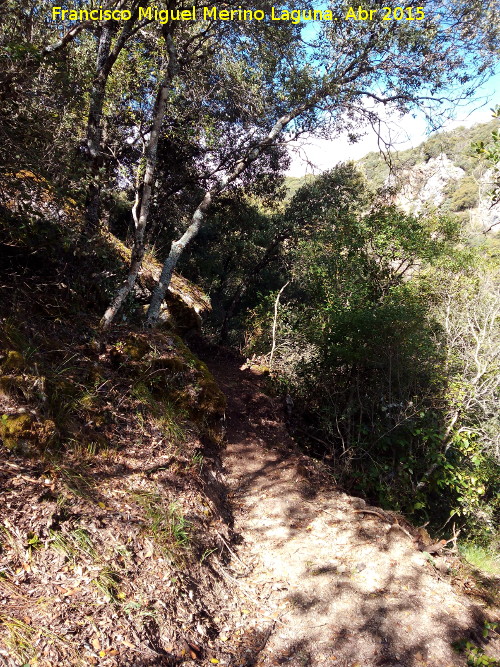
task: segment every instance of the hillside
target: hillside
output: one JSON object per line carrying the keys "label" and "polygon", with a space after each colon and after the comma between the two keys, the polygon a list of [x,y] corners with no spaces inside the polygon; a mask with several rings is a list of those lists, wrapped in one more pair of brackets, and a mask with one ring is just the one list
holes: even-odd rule
{"label": "hillside", "polygon": [[470,128],[460,127],[450,131],[436,133],[414,149],[396,152],[391,155],[391,164],[387,163],[379,153],[369,153],[358,163],[372,187],[377,188],[389,184],[397,189],[396,203],[407,211],[419,212],[426,207],[439,207],[443,210],[459,215],[466,222],[479,229],[486,229],[500,221],[500,206],[490,210],[486,194],[488,187],[488,174],[472,148],[472,144],[480,141],[489,142],[493,131],[500,126],[498,119],[488,123],[476,125]]}
{"label": "hillside", "polygon": [[[418,212],[427,207],[440,207],[442,211],[454,213],[479,230],[486,229],[500,222],[500,205],[490,210],[490,203],[485,195],[488,188],[488,174],[472,148],[472,144],[480,141],[489,142],[493,131],[500,126],[499,120],[493,120],[488,123],[478,124],[470,128],[460,127],[450,131],[437,132],[415,148],[391,153],[390,163],[378,152],[369,153],[356,163],[364,174],[372,190],[388,185],[397,189],[396,204],[406,211]],[[286,178],[286,183],[290,198],[314,176]]]}
{"label": "hillside", "polygon": [[[225,399],[205,365],[187,348],[180,336],[197,323],[192,301],[202,304],[205,298],[198,288],[177,276],[168,300],[174,314],[162,331],[147,334],[134,323],[134,308],[105,336],[98,329],[99,318],[113,284],[114,272],[124,270],[127,251],[113,236],[103,232],[90,241],[82,235],[82,212],[74,200],[60,196],[46,180],[27,171],[2,183],[2,205],[0,209],[0,283],[8,297],[0,302],[0,483],[1,505],[0,560],[0,665],[137,665],[172,664],[176,656],[188,655],[188,643],[219,635],[213,617],[226,618],[219,601],[232,594],[232,586],[214,570],[225,566],[232,537],[231,514],[221,476],[219,453],[222,442]],[[149,273],[157,268],[151,260],[145,265],[138,294],[147,289]]]}
{"label": "hillside", "polygon": [[258,0],[237,7],[121,0],[73,0],[58,8],[49,0],[0,0],[0,649],[0,667],[280,667],[500,667],[500,310],[498,210],[487,203],[500,198],[500,134],[493,124],[433,136],[415,150],[394,155],[392,170],[375,154],[311,177],[286,180],[290,146],[301,138],[353,137],[361,118],[376,124],[435,108],[436,119],[449,117],[457,103],[474,104],[493,84],[500,46],[500,24],[491,1],[431,0],[422,8],[346,9],[344,1],[332,0],[327,10],[278,9]]}
{"label": "hillside", "polygon": [[[262,367],[243,365],[236,354],[209,346],[198,338],[196,346],[221,385],[181,338],[195,328],[208,301],[196,286],[176,275],[168,300],[171,316],[155,333],[137,326],[141,300],[158,268],[151,257],[146,263],[137,290],[138,308],[130,308],[121,322],[104,335],[97,326],[115,272],[122,271],[129,251],[107,232],[84,241],[79,206],[29,171],[3,183],[4,200],[0,213],[1,281],[12,298],[1,303],[0,400],[0,463],[2,531],[0,545],[0,663],[7,667],[69,665],[141,666],[190,664],[263,665],[383,664],[412,666],[465,665],[468,655],[499,655],[494,624],[498,581],[464,565],[455,548],[436,558],[418,550],[433,542],[425,530],[419,531],[401,518],[339,491],[326,467],[302,453],[288,431],[282,403],[269,395]],[[446,604],[446,618],[432,620],[435,601]],[[376,620],[382,613],[386,619],[383,630]]]}

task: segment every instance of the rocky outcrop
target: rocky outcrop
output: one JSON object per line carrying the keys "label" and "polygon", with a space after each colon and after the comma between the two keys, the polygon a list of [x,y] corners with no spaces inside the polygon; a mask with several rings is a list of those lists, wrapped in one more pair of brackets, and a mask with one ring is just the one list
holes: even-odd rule
{"label": "rocky outcrop", "polygon": [[471,223],[482,231],[490,230],[497,233],[500,233],[500,202],[492,205],[491,197],[487,193],[491,191],[492,185],[492,170],[488,170],[483,175],[479,181],[479,200],[477,208],[471,211]]}
{"label": "rocky outcrop", "polygon": [[439,207],[464,216],[468,225],[477,232],[490,231],[497,234],[500,230],[500,203],[493,205],[488,193],[491,189],[491,170],[476,178],[457,165],[443,152],[425,162],[421,162],[407,169],[402,169],[388,176],[385,185],[395,189],[394,203],[407,213],[417,214],[427,210]]}
{"label": "rocky outcrop", "polygon": [[445,201],[446,195],[445,189],[452,180],[458,181],[465,176],[466,172],[451,161],[445,153],[441,153],[436,157],[416,165],[410,169],[404,169],[396,175],[388,176],[387,185],[399,189],[395,203],[407,213],[420,213],[427,204],[435,207],[439,206]]}

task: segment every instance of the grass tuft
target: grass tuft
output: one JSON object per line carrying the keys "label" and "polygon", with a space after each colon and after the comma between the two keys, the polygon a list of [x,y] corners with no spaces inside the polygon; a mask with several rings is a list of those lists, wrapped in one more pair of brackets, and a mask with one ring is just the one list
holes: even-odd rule
{"label": "grass tuft", "polygon": [[119,583],[117,573],[111,569],[106,567],[100,570],[98,575],[92,582],[95,587],[103,594],[107,602],[119,602],[119,594],[118,585]]}
{"label": "grass tuft", "polygon": [[0,627],[3,631],[3,640],[5,645],[9,652],[9,657],[17,660],[19,665],[36,664],[31,660],[35,659],[39,651],[38,646],[41,639],[47,640],[58,649],[62,649],[64,653],[71,652],[71,664],[78,665],[83,664],[76,653],[72,649],[67,641],[62,638],[45,627],[37,627],[16,618],[6,615],[0,614]]}
{"label": "grass tuft", "polygon": [[64,535],[56,531],[50,531],[51,537],[51,545],[53,549],[65,555],[75,563],[83,556],[94,562],[98,556],[97,551],[90,535],[86,529],[78,528]]}
{"label": "grass tuft", "polygon": [[185,550],[190,544],[190,524],[184,517],[180,508],[174,502],[165,507],[159,494],[155,492],[140,491],[131,493],[133,498],[144,510],[146,521],[145,528],[163,552],[173,556],[181,550]]}

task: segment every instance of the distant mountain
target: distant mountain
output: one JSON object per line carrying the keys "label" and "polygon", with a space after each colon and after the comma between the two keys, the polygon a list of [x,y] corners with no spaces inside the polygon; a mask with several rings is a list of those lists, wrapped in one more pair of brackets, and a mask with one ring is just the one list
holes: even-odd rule
{"label": "distant mountain", "polygon": [[[415,148],[392,153],[389,162],[379,152],[371,152],[356,163],[365,175],[370,187],[375,190],[384,186],[393,186],[396,191],[394,201],[407,212],[418,212],[438,206],[443,210],[459,215],[467,223],[478,229],[485,229],[500,222],[500,205],[490,208],[490,202],[487,196],[489,185],[489,174],[483,162],[477,158],[472,148],[472,144],[479,141],[490,142],[492,131],[499,128],[500,122],[496,119],[484,124],[478,124],[470,128],[460,127],[453,130],[435,133]],[[310,175],[299,178],[286,178],[290,198],[302,185],[316,177]],[[496,231],[500,231],[499,223]]]}
{"label": "distant mountain", "polygon": [[315,176],[310,174],[300,177],[285,177],[285,184],[287,188],[288,193],[287,198],[291,198],[300,188],[308,182],[314,181]]}
{"label": "distant mountain", "polygon": [[487,194],[489,187],[489,173],[484,163],[475,154],[471,144],[479,141],[490,142],[492,131],[499,128],[500,124],[496,119],[488,123],[476,125],[470,128],[460,127],[454,130],[436,133],[414,149],[393,153],[389,164],[380,153],[371,152],[359,161],[358,165],[364,173],[371,187],[392,186],[396,189],[395,203],[408,212],[417,212],[438,206],[443,210],[458,214],[468,223],[477,228],[488,228],[492,225],[500,222],[500,206],[491,207]]}

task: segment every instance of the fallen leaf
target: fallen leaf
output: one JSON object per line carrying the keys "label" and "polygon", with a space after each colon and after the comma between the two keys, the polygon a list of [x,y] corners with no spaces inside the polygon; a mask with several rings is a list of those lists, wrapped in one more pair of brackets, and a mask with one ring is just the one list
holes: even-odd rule
{"label": "fallen leaf", "polygon": [[105,657],[106,656],[106,652],[105,650],[101,650],[99,653],[100,658],[101,657]]}
{"label": "fallen leaf", "polygon": [[184,639],[185,640],[182,640],[187,652],[193,660],[198,659],[201,657],[202,650],[199,646],[192,642],[189,642]]}
{"label": "fallen leaf", "polygon": [[93,647],[96,651],[99,651],[100,649],[100,642],[98,638],[96,637],[94,637],[91,641],[91,643]]}
{"label": "fallen leaf", "polygon": [[214,664],[218,664],[219,662],[219,660],[214,658],[212,658],[211,657],[210,662]]}

